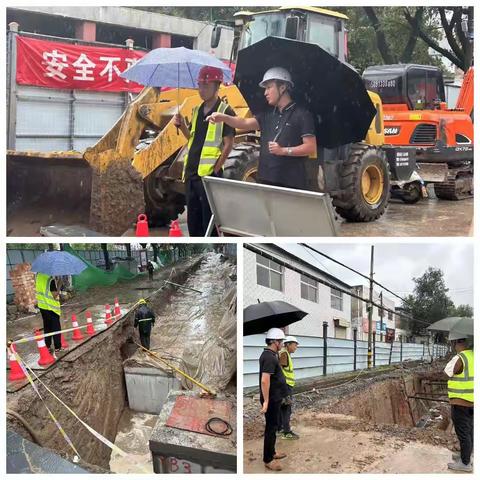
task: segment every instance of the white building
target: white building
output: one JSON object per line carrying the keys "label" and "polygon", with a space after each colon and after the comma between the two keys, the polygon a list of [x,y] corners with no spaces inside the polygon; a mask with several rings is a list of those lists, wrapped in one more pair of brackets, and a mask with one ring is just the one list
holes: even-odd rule
{"label": "white building", "polygon": [[351,296],[341,291],[350,291],[350,285],[331,275],[315,265],[315,261],[308,261],[308,252],[300,253],[305,248],[298,245],[246,244],[244,248],[244,307],[262,301],[283,300],[309,313],[304,319],[289,326],[287,330],[287,334],[323,337],[323,321],[328,323],[327,337],[352,339],[351,321]]}
{"label": "white building", "polygon": [[[378,306],[373,306],[372,319],[372,324],[373,332],[376,332],[376,340],[383,341],[385,337],[386,328],[396,329],[395,320],[395,302],[382,292],[378,292],[374,288],[373,293],[373,302],[377,305],[384,305],[383,309]],[[352,316],[351,320],[352,328],[357,328],[357,340],[368,340],[368,304],[356,298],[352,298]],[[352,291],[355,295],[367,300],[369,299],[369,287],[365,285],[357,285],[352,287]],[[397,333],[395,338],[397,339]]]}

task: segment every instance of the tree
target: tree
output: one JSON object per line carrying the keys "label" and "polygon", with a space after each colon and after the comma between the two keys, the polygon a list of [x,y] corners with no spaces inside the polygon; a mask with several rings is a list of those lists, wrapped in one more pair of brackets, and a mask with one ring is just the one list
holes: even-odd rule
{"label": "tree", "polygon": [[449,316],[468,317],[473,317],[473,307],[470,305],[464,304],[460,304],[460,305],[452,307],[452,308],[449,313]]}
{"label": "tree", "polygon": [[442,270],[429,267],[424,274],[420,277],[412,279],[415,284],[414,292],[405,298],[402,306],[412,318],[409,326],[413,334],[418,334],[424,331],[426,327],[436,321],[449,316],[449,313],[454,306],[448,294],[449,289],[446,287]]}
{"label": "tree", "polygon": [[341,9],[349,18],[347,22],[348,36],[349,61],[362,73],[368,66],[383,64],[412,63],[441,66],[441,61],[430,54],[428,45],[418,41],[420,27],[432,37],[438,40],[439,34],[437,26],[432,24],[430,17],[426,15],[424,7],[417,7],[411,11],[412,16],[418,23],[419,28],[414,28],[406,21],[403,7],[350,7]]}
{"label": "tree", "polygon": [[428,9],[427,10],[441,30],[445,38],[448,42],[450,49],[445,48],[441,46],[437,38],[433,37],[424,27],[421,23],[420,19],[413,15],[410,8],[404,8],[404,14],[405,18],[412,29],[416,31],[419,38],[421,38],[426,45],[439,53],[465,72],[473,63],[473,6],[469,7],[456,6],[458,7],[439,7]]}

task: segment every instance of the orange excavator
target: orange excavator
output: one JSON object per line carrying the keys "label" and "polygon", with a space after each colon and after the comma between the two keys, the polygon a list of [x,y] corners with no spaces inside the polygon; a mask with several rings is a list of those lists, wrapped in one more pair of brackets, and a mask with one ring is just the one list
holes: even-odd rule
{"label": "orange excavator", "polygon": [[448,109],[445,99],[445,91],[442,72],[438,67],[412,64],[398,64],[368,67],[362,75],[367,89],[378,93],[383,103],[385,143],[397,146],[411,147],[416,149],[417,170],[424,183],[433,183],[436,196],[441,199],[458,200],[471,197],[473,193],[473,104],[474,100],[473,85],[474,68],[472,67],[466,72],[455,108]]}

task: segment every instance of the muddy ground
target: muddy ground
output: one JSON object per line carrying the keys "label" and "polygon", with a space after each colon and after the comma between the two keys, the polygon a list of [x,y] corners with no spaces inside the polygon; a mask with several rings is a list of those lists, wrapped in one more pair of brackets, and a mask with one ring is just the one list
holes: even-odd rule
{"label": "muddy ground", "polygon": [[[346,374],[337,379],[321,379],[314,387],[310,386],[302,393],[295,395],[295,406],[292,418],[292,429],[302,437],[299,441],[277,440],[277,451],[288,451],[292,454],[281,462],[285,473],[438,473],[447,471],[447,464],[453,451],[458,451],[458,443],[454,434],[448,426],[449,422],[449,404],[437,402],[425,402],[412,419],[412,412],[401,390],[402,377],[407,378],[413,374],[429,371],[425,366],[411,363],[408,369],[396,367],[373,376],[369,373],[354,380],[355,376]],[[249,473],[266,473],[262,458],[264,420],[260,414],[259,399],[255,396],[244,397],[244,472]],[[432,371],[441,371],[442,363],[436,362],[432,367]],[[422,428],[414,426],[427,424]]]}
{"label": "muddy ground", "polygon": [[[65,354],[55,364],[42,374],[41,379],[47,385],[88,424],[110,440],[114,442],[127,402],[123,369],[123,361],[134,352],[132,340],[139,342],[137,331],[133,327],[133,312],[129,312],[107,330],[99,332],[93,337]],[[28,385],[15,392],[7,394],[7,408],[20,414],[35,432],[40,444],[61,454],[70,459],[74,455],[53,423],[41,401]],[[48,405],[82,456],[82,464],[91,469],[108,469],[111,451],[83,428],[60,404],[55,401],[40,386],[40,391],[48,400]],[[132,302],[141,297],[146,297],[163,282],[164,271],[161,280],[157,277],[153,284],[143,277],[129,284],[123,284],[119,294],[119,286],[90,290],[78,296],[76,308],[92,301],[102,303],[113,295],[113,289],[126,300]],[[175,270],[168,269],[169,280],[182,284],[193,271],[198,268],[203,257],[199,257],[175,265]],[[177,288],[171,286],[155,294],[152,305],[160,312],[168,305]],[[7,427],[16,431],[26,438],[32,438],[19,421],[7,415]]]}
{"label": "muddy ground", "polygon": [[[339,222],[338,236],[387,236],[391,237],[410,236],[439,236],[472,236],[474,198],[455,202],[432,198],[420,202],[415,205],[407,205],[399,200],[392,200],[385,215],[373,222],[363,223]],[[66,236],[92,235],[88,233],[89,213],[87,208],[83,210],[72,206],[70,211],[64,205],[52,204],[42,207],[30,204],[24,204],[13,209],[9,209],[7,225],[9,236],[40,236],[40,227],[47,225],[58,224],[72,228],[70,232],[64,229]],[[135,235],[135,230],[132,224],[131,218],[124,222],[122,217],[121,224],[126,223],[125,229],[118,235]],[[168,227],[150,228],[150,236],[168,236]],[[186,223],[187,214],[183,213],[179,218],[184,237],[188,235]],[[75,231],[80,232],[75,235]]]}

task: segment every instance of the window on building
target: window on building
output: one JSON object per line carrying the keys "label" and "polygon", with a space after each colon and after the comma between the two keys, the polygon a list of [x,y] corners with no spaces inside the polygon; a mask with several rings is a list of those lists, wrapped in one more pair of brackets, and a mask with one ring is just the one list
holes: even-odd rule
{"label": "window on building", "polygon": [[336,310],[343,311],[343,299],[342,292],[336,289],[331,287],[331,308]]}
{"label": "window on building", "polygon": [[304,275],[301,275],[301,298],[317,303],[318,303],[318,285],[316,281]]}
{"label": "window on building", "polygon": [[393,313],[390,311],[386,312],[388,313],[388,320],[393,320]]}
{"label": "window on building", "polygon": [[258,254],[256,255],[257,262],[257,284],[280,291],[283,291],[283,266]]}

